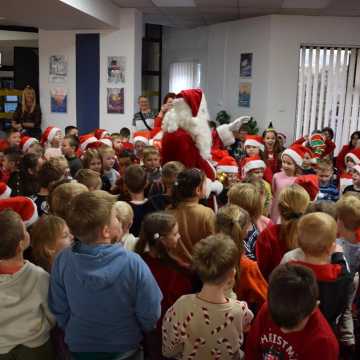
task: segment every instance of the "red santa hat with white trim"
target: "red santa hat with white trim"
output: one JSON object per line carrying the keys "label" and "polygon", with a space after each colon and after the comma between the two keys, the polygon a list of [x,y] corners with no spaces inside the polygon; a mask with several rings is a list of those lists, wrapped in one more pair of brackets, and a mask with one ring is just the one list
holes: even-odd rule
{"label": "red santa hat with white trim", "polygon": [[242,170],[245,177],[249,171],[257,169],[265,169],[266,167],[266,165],[264,161],[258,156],[251,156],[253,157],[249,157],[245,158],[245,161]]}
{"label": "red santa hat with white trim", "polygon": [[36,222],[38,218],[38,214],[36,204],[29,198],[21,196],[17,196],[12,198],[4,199],[0,199],[0,211],[7,209],[11,209],[17,213],[21,216],[22,220],[27,227],[30,226]]}
{"label": "red santa hat with white trim", "polygon": [[20,143],[20,147],[23,153],[26,153],[29,149],[34,143],[39,143],[39,141],[35,138],[27,136],[22,136],[21,139]]}
{"label": "red santa hat with white trim", "polygon": [[355,166],[354,165],[352,169],[354,170],[352,171],[356,171],[360,176],[360,165],[356,165]]}
{"label": "red santa hat with white trim", "polygon": [[229,156],[225,156],[218,162],[216,168],[217,172],[234,173],[238,173],[238,165],[236,161],[233,157]]}
{"label": "red santa hat with white trim", "polygon": [[294,144],[288,148],[284,150],[281,156],[282,158],[285,154],[286,155],[292,159],[298,167],[301,167],[302,166],[305,153],[308,153],[309,151],[307,148],[302,145],[296,144]]}
{"label": "red santa hat with white trim", "polygon": [[310,200],[313,201],[316,199],[320,189],[319,186],[319,180],[317,175],[312,174],[308,174],[306,175],[302,175],[297,177],[295,181],[295,183],[303,187],[308,193],[310,197]]}
{"label": "red santa hat with white trim", "polygon": [[99,140],[105,138],[105,137],[109,137],[111,135],[110,132],[104,129],[96,129],[94,133],[94,136]]}
{"label": "red santa hat with white trim", "polygon": [[57,127],[51,126],[46,128],[42,135],[40,143],[42,144],[42,145],[51,143],[52,141],[55,137],[57,132],[60,131],[61,133],[61,129]]}
{"label": "red santa hat with white trim", "polygon": [[345,156],[345,161],[349,158],[353,160],[356,165],[359,165],[360,163],[360,148],[356,148],[352,150]]}
{"label": "red santa hat with white trim", "polygon": [[83,152],[87,150],[87,149],[90,145],[95,143],[99,141],[98,140],[94,135],[90,134],[87,134],[80,136],[79,140],[80,142],[80,148]]}
{"label": "red santa hat with white trim", "polygon": [[245,139],[244,147],[245,146],[253,146],[258,148],[262,151],[266,150],[265,149],[263,138],[259,135],[247,135]]}
{"label": "red santa hat with white trim", "polygon": [[0,199],[5,199],[10,197],[11,195],[12,189],[10,187],[9,188],[5,182],[0,182]]}
{"label": "red santa hat with white trim", "polygon": [[145,145],[149,145],[150,133],[147,131],[135,131],[133,135],[133,139],[132,141],[134,145],[137,142],[141,142],[145,144]]}

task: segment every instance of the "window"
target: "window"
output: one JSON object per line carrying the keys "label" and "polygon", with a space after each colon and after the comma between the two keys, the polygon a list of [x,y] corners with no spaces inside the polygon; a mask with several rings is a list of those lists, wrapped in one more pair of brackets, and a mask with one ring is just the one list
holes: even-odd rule
{"label": "window", "polygon": [[177,63],[172,63],[170,66],[169,87],[169,91],[177,93],[183,90],[192,88],[196,88],[200,87],[201,69],[201,64],[194,62],[179,62]]}
{"label": "window", "polygon": [[360,49],[354,48],[330,48],[302,46],[300,49],[300,58],[298,92],[296,119],[296,138],[309,134],[316,129],[321,129],[328,126],[335,130],[335,142],[339,150],[343,144],[348,143],[351,133],[360,127],[359,112],[360,86]]}

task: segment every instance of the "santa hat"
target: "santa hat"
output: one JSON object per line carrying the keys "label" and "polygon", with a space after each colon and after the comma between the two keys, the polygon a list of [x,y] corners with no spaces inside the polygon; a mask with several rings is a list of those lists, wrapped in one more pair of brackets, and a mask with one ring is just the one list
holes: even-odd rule
{"label": "santa hat", "polygon": [[354,165],[352,169],[354,170],[352,171],[356,171],[360,176],[360,165],[356,165],[355,166]]}
{"label": "santa hat", "polygon": [[242,126],[246,124],[250,121],[251,117],[249,116],[243,116],[236,119],[232,122],[229,124],[224,124],[217,127],[216,130],[224,146],[227,147],[235,143],[235,138],[233,132],[238,132]]}
{"label": "santa hat", "polygon": [[352,159],[356,165],[360,165],[360,148],[356,148],[352,150],[345,156],[345,161],[348,158]]}
{"label": "santa hat", "polygon": [[90,145],[95,143],[98,141],[96,137],[94,135],[90,134],[86,134],[79,137],[80,144],[80,148],[84,153],[89,146]]}
{"label": "santa hat", "polygon": [[212,142],[211,131],[208,122],[210,118],[205,97],[201,89],[190,89],[181,91],[173,102],[171,109],[167,111],[163,119],[162,127],[162,131],[171,133],[176,131],[181,128],[188,132],[192,138],[202,158],[206,160],[211,159],[211,148]]}
{"label": "santa hat", "polygon": [[249,171],[262,168],[263,169],[267,168],[266,167],[266,165],[264,161],[258,156],[252,156],[254,157],[249,157],[245,158],[245,160],[244,165],[242,171],[243,169],[244,176],[246,176],[246,175]]}
{"label": "santa hat", "polygon": [[234,173],[238,173],[238,165],[236,161],[233,157],[229,156],[226,156],[219,161],[216,167],[217,172]]}
{"label": "santa hat", "polygon": [[114,146],[113,145],[112,141],[110,137],[102,137],[104,138],[100,138],[99,142],[103,145],[105,145],[110,147]]}
{"label": "santa hat", "polygon": [[51,127],[47,127],[43,133],[41,139],[41,144],[43,145],[47,143],[51,143],[55,136],[58,131],[61,131],[61,129],[56,127],[50,126]]}
{"label": "santa hat", "polygon": [[21,137],[20,146],[23,153],[26,153],[31,146],[35,143],[36,143],[40,142],[35,138],[27,136],[23,136]]}
{"label": "santa hat", "polygon": [[319,181],[317,175],[309,174],[311,175],[306,175],[298,176],[295,181],[295,183],[301,186],[306,190],[310,197],[311,201],[315,200],[319,192]]}
{"label": "santa hat", "polygon": [[9,188],[5,182],[0,182],[0,199],[5,199],[10,197],[12,190],[10,187]]}
{"label": "santa hat", "polygon": [[137,142],[141,142],[147,145],[149,144],[149,140],[150,134],[148,131],[135,131],[133,135],[133,141],[131,141],[135,144]]}
{"label": "santa hat", "polygon": [[94,133],[94,136],[99,140],[105,137],[109,137],[110,135],[110,134],[107,130],[103,129],[96,129]]}
{"label": "santa hat", "polygon": [[282,157],[285,155],[289,156],[295,163],[298,167],[301,167],[303,162],[303,160],[305,153],[309,151],[307,148],[302,145],[296,144],[294,144],[285,150],[283,152],[281,156]]}
{"label": "santa hat", "polygon": [[21,216],[22,220],[26,226],[31,226],[38,218],[38,214],[36,204],[29,198],[21,196],[11,197],[13,198],[3,199],[0,200],[0,211],[7,209],[11,209],[17,213]]}
{"label": "santa hat", "polygon": [[223,150],[216,148],[211,150],[212,160],[217,163],[223,158],[226,157],[230,156],[228,151],[227,150]]}
{"label": "santa hat", "polygon": [[266,150],[265,149],[262,136],[257,135],[247,135],[245,141],[244,146],[253,146],[257,147],[262,151]]}

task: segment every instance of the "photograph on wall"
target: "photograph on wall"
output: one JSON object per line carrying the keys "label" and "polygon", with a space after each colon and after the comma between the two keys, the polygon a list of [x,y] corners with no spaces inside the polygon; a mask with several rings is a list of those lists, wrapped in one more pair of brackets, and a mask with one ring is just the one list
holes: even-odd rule
{"label": "photograph on wall", "polygon": [[124,114],[124,88],[107,88],[107,113],[113,113]]}
{"label": "photograph on wall", "polygon": [[239,98],[238,103],[240,107],[250,107],[251,95],[251,83],[247,82],[243,82],[245,83],[240,83],[239,88]]}
{"label": "photograph on wall", "polygon": [[63,87],[55,87],[57,88],[52,88],[50,91],[51,112],[54,113],[67,113],[67,89]]}
{"label": "photograph on wall", "polygon": [[240,77],[246,78],[252,76],[252,68],[253,54],[251,53],[243,53],[241,54],[240,63]]}
{"label": "photograph on wall", "polygon": [[61,55],[54,55],[49,57],[49,82],[55,83],[58,82],[65,82],[67,78],[67,62],[65,56]]}
{"label": "photograph on wall", "polygon": [[122,56],[109,56],[108,59],[107,70],[108,78],[108,82],[117,84],[118,83],[125,83],[126,61],[126,57]]}

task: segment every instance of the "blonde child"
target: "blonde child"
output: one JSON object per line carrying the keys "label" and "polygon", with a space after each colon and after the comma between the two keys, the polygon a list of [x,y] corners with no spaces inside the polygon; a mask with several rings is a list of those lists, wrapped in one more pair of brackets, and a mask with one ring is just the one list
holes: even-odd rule
{"label": "blonde child", "polygon": [[179,173],[173,187],[172,195],[173,203],[171,207],[167,210],[176,217],[179,226],[179,230],[182,240],[178,245],[173,254],[179,262],[189,265],[192,263],[192,250],[194,245],[200,240],[215,233],[215,215],[212,209],[203,205],[199,204],[200,199],[204,198],[206,193],[206,178],[204,173],[198,169],[194,168],[192,169],[187,169]]}
{"label": "blonde child", "polygon": [[254,185],[247,183],[240,183],[232,185],[228,193],[228,203],[237,205],[244,209],[249,213],[251,221],[244,240],[245,255],[251,259],[256,261],[256,255],[255,251],[256,241],[260,233],[268,226],[272,224],[270,219],[262,215],[263,207],[263,200],[260,193],[259,193]]}
{"label": "blonde child", "polygon": [[100,175],[97,172],[90,169],[81,169],[76,173],[75,178],[75,180],[81,184],[85,185],[89,190],[90,191],[100,190],[102,186],[102,183]]}
{"label": "blonde child", "polygon": [[115,162],[115,150],[111,147],[107,146],[103,146],[99,149],[99,153],[102,158],[102,162],[103,166],[102,170],[103,172],[103,176],[104,176],[108,179],[110,183],[112,188],[113,188],[117,181],[120,175],[119,174],[114,168]]}
{"label": "blonde child", "polygon": [[[239,263],[239,251],[235,243],[229,236],[222,234],[216,234],[201,240],[194,246],[193,267],[203,283],[200,293],[181,296],[165,315],[163,323],[163,356],[180,359],[210,359],[215,355],[223,360],[238,358],[242,359],[244,355],[241,349],[244,339],[244,333],[249,330],[253,314],[248,308],[246,303],[227,298],[225,294],[233,285],[236,272],[236,267]],[[184,324],[180,331],[176,331],[178,324]]]}
{"label": "blonde child", "polygon": [[350,185],[345,188],[343,193],[351,192],[355,192],[360,193],[360,165],[354,165],[352,169],[352,185]]}
{"label": "blonde child", "polygon": [[145,170],[147,174],[148,188],[150,188],[154,181],[159,181],[161,177],[160,162],[160,155],[159,150],[152,146],[147,146],[144,148],[143,155],[143,164]]}
{"label": "blonde child", "polygon": [[48,161],[49,163],[58,168],[62,170],[64,180],[65,179],[71,179],[71,175],[69,165],[67,159],[64,157],[66,156],[60,155],[62,156],[51,157]]}
{"label": "blonde child", "polygon": [[318,177],[319,181],[319,186],[320,188],[317,200],[327,200],[335,202],[339,199],[339,191],[335,183],[334,178],[334,173],[333,164],[331,160],[325,159],[321,159],[317,164],[316,169],[316,173]]}
{"label": "blonde child", "polygon": [[0,308],[1,335],[0,352],[0,359],[26,359],[33,360],[37,359],[54,360],[55,356],[50,339],[50,330],[55,324],[55,320],[48,307],[49,274],[41,268],[24,259],[23,254],[30,244],[30,237],[19,215],[11,210],[7,209],[0,212],[0,231],[1,235],[0,250],[0,291],[1,295]]}
{"label": "blonde child", "polygon": [[32,254],[35,264],[41,267],[50,274],[53,261],[58,253],[65,248],[71,246],[73,241],[73,237],[69,230],[68,226],[66,224],[65,220],[57,216],[51,215],[44,215],[31,227],[31,238]]}
{"label": "blonde child", "polygon": [[278,204],[279,195],[282,190],[295,182],[297,176],[302,174],[301,168],[303,162],[304,154],[308,151],[303,145],[294,144],[283,152],[281,157],[282,163],[282,171],[273,175],[272,186],[273,198],[271,210],[271,219],[274,224],[279,223],[280,219]]}
{"label": "blonde child", "polygon": [[260,271],[256,262],[244,255],[244,249],[243,240],[251,221],[250,217],[246,210],[243,209],[236,205],[229,204],[220,208],[216,216],[216,231],[217,233],[221,232],[231,237],[238,247],[240,254],[240,261],[237,267],[238,272],[236,278],[234,288],[237,298],[246,301],[251,309],[259,309],[266,299],[268,286]]}
{"label": "blonde child", "polygon": [[56,127],[51,126],[47,128],[44,130],[40,143],[44,146],[45,150],[45,155],[44,155],[46,159],[50,159],[52,157],[57,157],[62,155],[61,146],[63,139],[63,135],[62,130]]}
{"label": "blonde child", "polygon": [[127,202],[123,201],[117,201],[114,206],[115,206],[116,216],[119,222],[122,226],[123,235],[121,239],[121,242],[124,247],[125,248],[130,251],[134,251],[136,244],[138,240],[134,235],[130,233],[130,229],[133,223],[134,213],[132,208]]}
{"label": "blonde child", "polygon": [[272,271],[281,261],[284,254],[289,251],[298,247],[297,238],[298,234],[297,229],[297,225],[298,221],[305,212],[310,202],[310,197],[306,190],[299,185],[295,184],[285,187],[280,193],[278,203],[279,211],[281,218],[281,224],[272,224],[260,233],[256,243],[256,256],[259,267],[265,279],[268,279]]}

